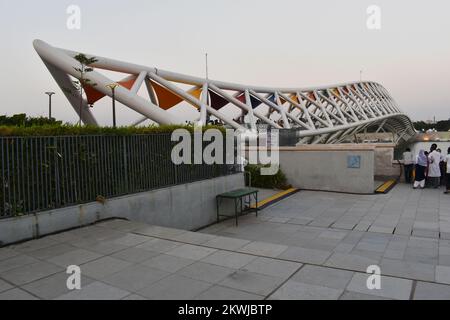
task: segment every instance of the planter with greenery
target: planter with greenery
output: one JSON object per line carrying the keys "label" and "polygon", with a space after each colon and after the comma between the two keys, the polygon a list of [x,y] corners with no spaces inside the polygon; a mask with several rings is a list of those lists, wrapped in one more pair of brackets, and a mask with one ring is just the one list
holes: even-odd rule
{"label": "planter with greenery", "polygon": [[285,190],[291,187],[288,183],[285,175],[280,168],[275,175],[261,175],[261,168],[269,166],[267,164],[266,166],[260,165],[252,165],[250,164],[245,167],[245,171],[248,173],[246,176],[247,181],[246,182],[248,186],[248,177],[250,174],[251,180],[251,186],[259,188],[280,189]]}

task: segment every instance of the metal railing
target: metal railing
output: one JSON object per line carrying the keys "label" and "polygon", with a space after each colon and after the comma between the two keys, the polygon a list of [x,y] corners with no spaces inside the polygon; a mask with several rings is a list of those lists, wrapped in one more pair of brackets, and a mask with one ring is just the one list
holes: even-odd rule
{"label": "metal railing", "polygon": [[0,218],[20,215],[94,201],[102,201],[102,199],[218,177],[239,172],[241,166],[222,164],[190,164],[174,165],[171,159],[172,148],[177,142],[172,142],[170,133],[121,136],[93,136],[15,137],[0,137],[0,178],[2,183],[0,187]]}

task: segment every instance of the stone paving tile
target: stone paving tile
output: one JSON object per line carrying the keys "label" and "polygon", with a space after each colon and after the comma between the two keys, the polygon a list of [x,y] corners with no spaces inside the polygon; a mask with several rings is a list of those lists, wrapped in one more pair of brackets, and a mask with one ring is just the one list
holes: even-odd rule
{"label": "stone paving tile", "polygon": [[109,275],[117,272],[131,266],[131,263],[126,261],[106,256],[93,261],[88,262],[80,266],[81,268],[81,272],[89,277],[96,279],[101,279]]}
{"label": "stone paving tile", "polygon": [[311,249],[298,247],[289,247],[289,248],[277,257],[277,258],[296,261],[304,263],[320,264],[324,263],[331,254],[331,252],[322,250]]}
{"label": "stone paving tile", "polygon": [[368,231],[370,232],[379,233],[392,234],[394,231],[395,227],[380,226],[372,225],[369,229]]}
{"label": "stone paving tile", "polygon": [[146,226],[146,227],[135,230],[134,233],[147,236],[158,237],[166,239],[172,239],[182,234],[183,233],[187,232],[187,231],[179,229],[169,228],[157,226]]}
{"label": "stone paving tile", "polygon": [[208,247],[212,247],[217,249],[230,250],[234,251],[246,245],[251,242],[248,240],[238,239],[226,237],[219,236],[203,244]]}
{"label": "stone paving tile", "polygon": [[121,289],[131,292],[136,292],[172,274],[169,272],[153,268],[143,265],[132,265],[121,270],[113,274],[111,274],[103,278],[102,281],[108,284]]}
{"label": "stone paving tile", "polygon": [[253,294],[242,291],[229,288],[217,285],[214,285],[196,297],[195,300],[263,300],[265,297]]}
{"label": "stone paving tile", "polygon": [[303,265],[300,263],[280,260],[262,257],[259,257],[254,260],[245,266],[240,269],[246,271],[263,274],[276,277],[287,278],[299,269]]}
{"label": "stone paving tile", "polygon": [[[60,272],[44,278],[43,278],[25,285],[23,287],[26,291],[30,292],[39,298],[48,300],[56,298],[64,294],[71,292],[67,287],[67,280],[69,276],[66,272]],[[81,275],[81,288],[95,281],[94,279],[89,278],[82,274]]]}
{"label": "stone paving tile", "polygon": [[136,248],[143,249],[156,252],[163,253],[164,253],[182,245],[182,243],[167,240],[161,239],[152,239],[148,241],[143,243],[136,246]]}
{"label": "stone paving tile", "polygon": [[66,231],[67,232],[63,232],[56,234],[48,236],[48,238],[49,238],[56,241],[60,243],[66,243],[70,244],[79,240],[81,238],[71,233]]}
{"label": "stone paving tile", "polygon": [[450,285],[439,284],[419,281],[416,285],[413,300],[450,300]]}
{"label": "stone paving tile", "polygon": [[367,258],[378,261],[381,260],[382,256],[383,256],[383,252],[375,251],[363,250],[353,249],[351,252],[352,255],[354,255]]}
{"label": "stone paving tile", "polygon": [[174,273],[183,268],[195,262],[195,260],[182,258],[180,257],[165,254],[161,254],[141,263],[144,265],[161,270],[169,272]]}
{"label": "stone paving tile", "polygon": [[265,296],[269,294],[279,286],[284,281],[282,278],[265,275],[241,270],[238,270],[228,276],[222,281],[219,284],[219,285],[259,295]]}
{"label": "stone paving tile", "polygon": [[133,263],[139,263],[159,255],[160,253],[143,249],[140,249],[135,247],[131,247],[115,253],[110,256],[112,257],[123,260]]}
{"label": "stone paving tile", "polygon": [[143,223],[125,220],[119,219],[113,219],[115,220],[108,221],[98,224],[98,226],[105,227],[126,232],[130,232],[143,227],[147,226],[147,224]]}
{"label": "stone paving tile", "polygon": [[333,253],[329,259],[328,259],[324,265],[326,266],[345,269],[358,271],[362,271],[366,272],[368,266],[373,265],[377,265],[379,260],[376,260],[361,256],[353,254]]}
{"label": "stone paving tile", "polygon": [[437,264],[436,269],[435,281],[439,283],[450,284],[450,267],[448,266],[444,266],[438,265]]}
{"label": "stone paving tile", "polygon": [[258,257],[241,253],[232,252],[219,250],[203,259],[200,261],[213,264],[230,268],[237,269],[241,268],[245,266]]}
{"label": "stone paving tile", "polygon": [[438,263],[439,265],[450,266],[450,255],[446,255],[440,254],[439,256]]}
{"label": "stone paving tile", "polygon": [[409,300],[412,288],[412,281],[410,280],[384,276],[381,276],[381,289],[372,289],[372,290],[367,287],[367,280],[370,275],[361,273],[355,273],[346,290],[348,291],[360,293],[369,295],[373,295],[392,299],[403,300]]}
{"label": "stone paving tile", "polygon": [[[172,240],[182,242],[184,243],[197,244],[203,244],[218,238],[217,236],[203,233],[191,232],[186,232],[179,235],[174,236]],[[236,239],[231,239],[234,240]]]}
{"label": "stone paving tile", "polygon": [[0,280],[0,293],[4,291],[8,290],[14,287],[14,286],[8,283],[1,279]]}
{"label": "stone paving tile", "polygon": [[149,300],[147,299],[146,298],[136,294],[131,294],[122,299],[123,300]]}
{"label": "stone paving tile", "polygon": [[310,222],[314,220],[313,218],[305,217],[299,217],[297,218],[292,218],[287,222],[290,224],[302,225],[306,225],[310,223]]}
{"label": "stone paving tile", "polygon": [[210,288],[212,284],[196,280],[175,274],[165,278],[149,286],[142,289],[137,292],[140,295],[150,299],[161,300],[188,300],[193,299],[200,294]]}
{"label": "stone paving tile", "polygon": [[324,287],[339,289],[345,289],[348,284],[352,278],[355,272],[350,271],[330,268],[318,266],[306,265],[299,271],[290,278],[294,281]]}
{"label": "stone paving tile", "polygon": [[114,243],[121,245],[127,246],[132,247],[130,246],[135,246],[145,242],[149,240],[149,237],[141,235],[135,234],[127,234],[123,236],[114,240]]}
{"label": "stone paving tile", "polygon": [[9,282],[14,284],[18,286],[40,279],[48,276],[54,274],[63,270],[64,269],[53,264],[48,263],[44,262],[38,262],[23,266],[4,272],[0,273],[0,277]]}
{"label": "stone paving tile", "polygon": [[435,275],[435,266],[430,264],[419,263],[399,260],[387,259],[382,259],[379,265],[381,270],[381,273],[385,275],[400,277],[426,281],[434,281]]}
{"label": "stone paving tile", "polygon": [[45,260],[72,250],[76,250],[77,248],[68,244],[64,243],[60,243],[62,244],[57,244],[52,246],[40,249],[27,253],[27,255],[33,257],[37,259]]}
{"label": "stone paving tile", "polygon": [[58,242],[49,238],[45,237],[44,238],[28,241],[20,244],[14,245],[11,246],[11,249],[24,253],[26,253],[40,249],[41,249],[52,246],[58,244]]}
{"label": "stone paving tile", "polygon": [[372,295],[362,294],[363,293],[345,291],[340,297],[339,300],[394,300],[382,297]]}
{"label": "stone paving tile", "polygon": [[52,263],[63,267],[67,267],[71,265],[79,265],[99,258],[103,256],[100,254],[83,249],[78,249],[69,251],[59,255],[53,257],[46,260]]}
{"label": "stone paving tile", "polygon": [[257,241],[254,241],[237,250],[238,251],[243,253],[247,253],[257,255],[269,257],[276,257],[278,256],[288,249],[288,246],[269,243]]}
{"label": "stone paving tile", "polygon": [[56,300],[119,300],[131,294],[130,292],[111,286],[101,282],[95,281],[81,288],[81,290],[75,290],[57,297]]}
{"label": "stone paving tile", "polygon": [[337,300],[340,296],[342,294],[343,290],[334,289],[332,288],[308,284],[295,281],[289,279],[285,284],[275,291],[268,299],[271,300]]}
{"label": "stone paving tile", "polygon": [[177,274],[193,279],[215,284],[221,281],[234,272],[235,272],[235,269],[225,267],[207,263],[201,262],[197,262],[190,265],[178,271]]}
{"label": "stone paving tile", "polygon": [[213,253],[217,251],[217,249],[203,247],[189,244],[185,244],[168,251],[166,254],[188,259],[195,260],[200,260]]}
{"label": "stone paving tile", "polygon": [[9,248],[0,248],[0,261],[8,259],[16,256],[20,254],[20,252],[14,250]]}
{"label": "stone paving tile", "polygon": [[26,255],[21,254],[10,258],[0,261],[0,273],[2,273],[12,269],[28,265],[30,264],[39,262],[39,260]]}
{"label": "stone paving tile", "polygon": [[13,288],[13,289],[5,291],[1,293],[0,294],[0,300],[39,300],[38,298],[19,288]]}
{"label": "stone paving tile", "polygon": [[103,255],[109,255],[122,250],[129,248],[129,246],[122,244],[117,243],[111,240],[107,240],[109,241],[102,241],[100,242],[96,241],[92,244],[86,245],[81,246],[81,248]]}

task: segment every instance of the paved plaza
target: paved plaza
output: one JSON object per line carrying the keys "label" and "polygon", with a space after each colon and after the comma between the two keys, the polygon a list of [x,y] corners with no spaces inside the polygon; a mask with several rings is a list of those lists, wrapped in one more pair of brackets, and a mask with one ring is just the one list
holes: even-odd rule
{"label": "paved plaza", "polygon": [[[235,227],[233,219],[195,232],[160,227],[122,220],[112,220],[0,249],[0,299],[450,299],[450,196],[444,195],[441,190],[413,190],[407,185],[398,185],[386,195],[357,195],[302,191],[262,211],[258,218],[251,214],[240,218],[239,227]],[[82,272],[82,290],[69,291],[66,285],[68,265],[79,265]],[[370,265],[379,265],[382,274],[380,290],[368,290],[366,268]]]}

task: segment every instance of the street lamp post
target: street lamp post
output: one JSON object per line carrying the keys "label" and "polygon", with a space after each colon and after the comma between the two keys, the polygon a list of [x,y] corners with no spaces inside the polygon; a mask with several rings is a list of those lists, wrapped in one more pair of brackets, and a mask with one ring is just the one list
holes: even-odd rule
{"label": "street lamp post", "polygon": [[120,85],[116,83],[113,83],[106,86],[112,90],[112,102],[113,120],[113,127],[116,128],[116,118],[115,101],[115,89]]}
{"label": "street lamp post", "polygon": [[51,111],[52,95],[56,94],[54,93],[56,92],[45,92],[46,96],[47,94],[49,98],[49,117],[50,121],[52,117],[51,115]]}

